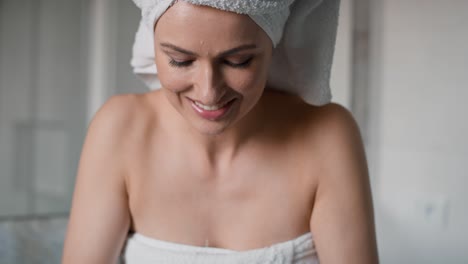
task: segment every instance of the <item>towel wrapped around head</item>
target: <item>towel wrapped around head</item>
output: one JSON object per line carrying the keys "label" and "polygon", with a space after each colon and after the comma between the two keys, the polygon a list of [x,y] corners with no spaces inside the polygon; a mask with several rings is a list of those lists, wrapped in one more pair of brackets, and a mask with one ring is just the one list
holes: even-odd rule
{"label": "towel wrapped around head", "polygon": [[[330,102],[331,96],[329,83],[337,30],[340,0],[186,0],[182,0],[188,3],[207,6],[226,11],[249,15],[266,33],[270,38],[274,47],[272,62],[268,79],[267,88],[278,90],[298,95],[306,102],[313,105],[322,105]],[[140,77],[150,89],[160,89],[161,85],[158,79],[154,53],[154,26],[159,18],[176,0],[133,0],[137,6],[141,9],[142,17],[135,39],[131,64],[135,73]]]}

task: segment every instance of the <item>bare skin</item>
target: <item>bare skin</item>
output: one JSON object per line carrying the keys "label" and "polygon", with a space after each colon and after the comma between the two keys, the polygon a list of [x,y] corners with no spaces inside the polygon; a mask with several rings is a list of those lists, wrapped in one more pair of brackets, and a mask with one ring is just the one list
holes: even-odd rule
{"label": "bare skin", "polygon": [[[292,239],[307,232],[312,232],[321,263],[378,263],[377,258],[371,198],[364,152],[357,126],[348,111],[336,104],[319,107],[307,105],[295,96],[264,91],[267,68],[271,55],[271,45],[267,36],[246,17],[209,8],[192,6],[182,2],[176,4],[162,16],[155,29],[155,43],[156,61],[164,89],[140,95],[121,95],[112,97],[100,110],[91,123],[84,146],[79,168],[63,256],[63,263],[115,263],[129,231],[141,233],[146,236],[177,243],[204,246],[209,240],[209,246],[239,250],[255,249]],[[231,113],[221,120],[211,121],[197,116],[191,107],[191,99],[208,105],[235,99]],[[227,50],[252,43],[256,47],[221,56]],[[181,62],[191,61],[190,66],[174,67],[170,60]],[[232,65],[244,63],[250,57],[254,57],[247,67],[240,68]],[[174,49],[174,45],[194,54],[189,55]],[[193,21],[193,27],[183,27],[187,21]]]}

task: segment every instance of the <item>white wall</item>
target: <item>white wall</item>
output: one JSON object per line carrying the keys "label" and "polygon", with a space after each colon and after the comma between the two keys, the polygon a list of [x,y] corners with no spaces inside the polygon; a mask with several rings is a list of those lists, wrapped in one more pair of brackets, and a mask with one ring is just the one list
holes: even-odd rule
{"label": "white wall", "polygon": [[372,99],[379,103],[372,104],[372,129],[375,133],[372,147],[377,149],[375,193],[379,247],[382,263],[468,263],[468,205],[468,196],[466,190],[468,183],[468,106],[466,102],[468,95],[468,0],[380,0],[374,3],[373,30],[375,48],[373,52],[374,59]]}
{"label": "white wall", "polygon": [[116,59],[117,63],[116,72],[117,81],[116,89],[118,93],[135,92],[139,93],[148,91],[147,86],[134,74],[130,64],[131,54],[134,37],[140,21],[140,11],[131,0],[118,0],[118,6],[117,19],[116,23],[118,30],[116,37],[117,41],[116,54]]}
{"label": "white wall", "polygon": [[39,213],[66,212],[68,208],[83,136],[86,125],[85,116],[87,105],[86,99],[85,76],[83,72],[83,57],[84,49],[82,43],[84,34],[81,22],[84,20],[81,11],[85,1],[67,0],[3,0],[0,12],[0,146],[0,216],[22,215]]}
{"label": "white wall", "polygon": [[[32,67],[29,67],[29,59],[32,55],[32,50],[29,45],[32,41],[32,36],[29,29],[33,22],[30,15],[32,11],[31,4],[27,1],[16,1],[11,0],[2,2],[2,8],[0,11],[0,31],[2,43],[0,47],[1,60],[0,61],[0,169],[0,214],[9,213],[25,212],[27,208],[26,196],[16,197],[10,197],[11,191],[19,192],[12,187],[25,182],[25,178],[20,175],[13,176],[16,170],[21,175],[14,161],[15,155],[13,151],[17,142],[14,139],[14,130],[19,120],[30,120],[30,105],[28,95],[31,88],[31,79],[25,76],[32,76]],[[13,29],[24,34],[13,34]],[[17,201],[15,206],[11,203],[12,199]],[[14,28],[7,25],[16,25]],[[17,103],[21,100],[22,104]]]}
{"label": "white wall", "polygon": [[339,24],[335,51],[330,84],[332,91],[332,101],[341,104],[350,110],[351,98],[351,75],[352,73],[351,68],[352,50],[353,16],[352,11],[353,0],[341,0]]}

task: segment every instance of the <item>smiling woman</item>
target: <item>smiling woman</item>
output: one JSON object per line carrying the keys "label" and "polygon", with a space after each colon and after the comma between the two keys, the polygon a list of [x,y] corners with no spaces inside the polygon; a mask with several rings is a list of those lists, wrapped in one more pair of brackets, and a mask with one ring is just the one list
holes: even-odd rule
{"label": "smiling woman", "polygon": [[[204,6],[194,6],[188,3],[180,2],[171,7],[158,21],[155,27],[155,60],[163,90],[169,102],[189,123],[202,133],[209,134],[218,134],[247,115],[257,103],[261,96],[267,80],[268,68],[272,53],[272,45],[271,41],[261,28],[245,16]],[[223,22],[219,24],[221,18]]]}
{"label": "smiling woman", "polygon": [[[121,95],[113,97],[97,113],[90,126],[81,158],[63,257],[63,263],[115,263],[120,254],[126,263],[317,263],[377,263],[372,207],[366,164],[359,132],[351,115],[341,106],[333,104],[317,107],[330,101],[327,96],[331,47],[314,61],[310,57],[308,38],[316,40],[317,36],[303,36],[302,30],[290,31],[297,26],[304,28],[304,17],[322,18],[333,36],[336,32],[337,1],[286,1],[248,0],[226,1],[219,0],[153,1],[135,1],[142,10],[143,18],[135,45],[135,56],[145,55],[133,61],[137,73],[144,73],[149,84],[161,83],[160,89],[140,95]],[[324,35],[325,42],[334,46],[334,38]],[[151,41],[150,49],[138,42],[144,39]],[[317,60],[322,65],[313,72],[302,72],[317,67]],[[282,82],[274,73],[284,72]],[[143,30],[152,37],[142,38]],[[305,41],[297,41],[299,32]],[[299,13],[303,19],[296,20]]]}

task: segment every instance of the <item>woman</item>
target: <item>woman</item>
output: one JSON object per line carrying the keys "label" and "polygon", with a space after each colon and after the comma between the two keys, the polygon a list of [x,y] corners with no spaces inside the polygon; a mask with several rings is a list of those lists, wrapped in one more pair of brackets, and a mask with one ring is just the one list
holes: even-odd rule
{"label": "woman", "polygon": [[[126,263],[319,263],[377,263],[377,258],[371,198],[364,153],[358,129],[351,115],[343,107],[331,103],[319,107],[303,102],[309,99],[300,93],[282,93],[270,88],[269,68],[273,66],[276,51],[282,47],[280,41],[292,1],[244,0],[233,1],[241,6],[244,1],[254,5],[269,2],[286,3],[286,9],[280,7],[272,13],[286,16],[280,23],[264,23],[255,15],[218,4],[227,1],[160,1],[138,2],[144,17],[154,29],[154,57],[162,89],[139,95],[120,95],[112,97],[97,113],[89,128],[80,163],[64,250],[63,263],[115,263],[121,253]],[[285,28],[283,39],[291,37]]]}

